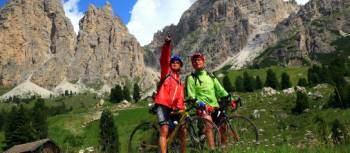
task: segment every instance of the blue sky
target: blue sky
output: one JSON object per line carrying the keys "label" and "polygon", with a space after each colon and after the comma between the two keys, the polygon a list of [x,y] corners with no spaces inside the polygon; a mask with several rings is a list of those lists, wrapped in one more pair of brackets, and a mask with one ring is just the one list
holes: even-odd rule
{"label": "blue sky", "polygon": [[[109,0],[113,8],[115,15],[118,15],[127,27],[130,33],[134,35],[137,38],[141,45],[145,45],[151,42],[153,36],[157,31],[161,30],[166,26],[172,24],[177,24],[180,18],[184,11],[188,9],[196,0]],[[74,27],[75,32],[78,33],[79,29],[79,21],[83,16],[89,5],[89,4],[93,4],[99,8],[105,5],[106,0],[61,0],[65,3],[63,5],[66,15],[71,21]],[[300,4],[305,4],[308,0],[295,0]],[[0,6],[2,6],[9,0],[0,0]]]}
{"label": "blue sky", "polygon": [[[112,4],[114,12],[114,14],[119,16],[125,24],[129,22],[131,14],[130,13],[137,0],[110,0],[109,2]],[[89,5],[89,4],[93,4],[98,7],[101,7],[105,5],[106,1],[107,0],[80,0],[78,4],[79,6],[79,11],[84,12],[86,11]],[[3,6],[6,2],[8,0],[0,0],[0,6]],[[67,1],[69,0],[64,0]]]}
{"label": "blue sky", "polygon": [[[131,11],[136,2],[136,0],[112,0],[108,1],[110,2],[113,8],[114,12],[114,14],[119,16],[125,24],[129,22],[131,14]],[[80,0],[79,3],[79,9],[81,12],[85,12],[90,4],[94,4],[95,6],[100,7],[104,6],[106,2],[106,0]]]}

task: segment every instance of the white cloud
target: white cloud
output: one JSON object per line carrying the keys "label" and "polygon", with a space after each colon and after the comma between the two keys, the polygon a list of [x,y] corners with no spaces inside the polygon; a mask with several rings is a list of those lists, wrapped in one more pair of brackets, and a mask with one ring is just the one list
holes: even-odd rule
{"label": "white cloud", "polygon": [[84,16],[83,12],[81,12],[80,13],[78,4],[80,0],[62,0],[63,5],[66,16],[70,19],[73,25],[74,29],[74,30],[78,35],[79,29],[79,23],[80,19]]}
{"label": "white cloud", "polygon": [[187,10],[196,0],[137,0],[137,1],[133,8],[131,12],[131,18],[127,26],[130,32],[131,33],[136,36],[141,45],[145,45],[151,42],[153,38],[154,33],[168,25],[172,24],[176,24],[178,23],[183,12]]}

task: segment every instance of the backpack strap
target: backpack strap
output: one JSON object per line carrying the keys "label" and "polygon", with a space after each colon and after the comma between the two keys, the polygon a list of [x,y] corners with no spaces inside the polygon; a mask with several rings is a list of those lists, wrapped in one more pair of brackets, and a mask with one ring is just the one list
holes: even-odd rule
{"label": "backpack strap", "polygon": [[195,85],[197,85],[197,79],[199,81],[200,85],[203,83],[199,78],[197,74],[193,72],[192,71],[191,75],[195,82]]}
{"label": "backpack strap", "polygon": [[167,74],[164,78],[160,80],[157,86],[157,91],[158,93],[160,89],[163,84],[164,84],[165,80],[169,78],[170,76],[171,78],[172,72],[171,72]]}
{"label": "backpack strap", "polygon": [[157,86],[157,91],[158,93],[160,89],[163,84],[164,84],[165,80],[167,80],[169,78],[173,78],[177,83],[181,85],[181,79],[177,80],[172,76],[172,72],[169,72],[164,78],[160,80]]}
{"label": "backpack strap", "polygon": [[[196,85],[197,83],[197,79],[199,81],[200,85],[203,83],[200,79],[198,75],[196,73],[192,72],[191,75],[195,82]],[[206,71],[208,75],[212,78],[213,82],[216,78],[216,76],[214,74],[207,71]]]}

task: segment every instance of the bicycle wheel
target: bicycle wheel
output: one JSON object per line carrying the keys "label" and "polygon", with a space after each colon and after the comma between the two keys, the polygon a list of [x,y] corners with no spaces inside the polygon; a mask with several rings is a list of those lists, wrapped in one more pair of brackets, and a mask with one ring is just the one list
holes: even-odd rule
{"label": "bicycle wheel", "polygon": [[236,146],[241,146],[239,147],[246,146],[250,146],[259,144],[259,138],[258,131],[255,124],[249,119],[246,117],[238,115],[234,115],[229,117],[227,121],[222,122],[221,126],[220,127],[226,126],[227,128],[226,134],[227,138],[226,146],[229,150],[234,148]]}
{"label": "bicycle wheel", "polygon": [[170,145],[169,143],[167,149],[168,151],[166,152],[171,153],[181,153],[181,142],[178,136],[178,134],[174,139],[172,143]]}
{"label": "bicycle wheel", "polygon": [[128,153],[157,153],[159,148],[158,146],[158,142],[159,134],[158,130],[154,124],[147,122],[146,122],[137,126],[133,131],[129,139],[128,146]]}
{"label": "bicycle wheel", "polygon": [[[211,121],[201,117],[197,116],[195,116],[186,121],[186,128],[188,132],[187,132],[189,136],[186,140],[187,140],[186,144],[187,148],[186,147],[187,152],[196,153],[208,152],[213,150],[218,151],[222,150],[221,149],[221,137],[219,131],[219,130],[215,124]],[[208,138],[208,136],[211,134],[207,134],[212,128],[212,133],[213,141],[211,144]]]}

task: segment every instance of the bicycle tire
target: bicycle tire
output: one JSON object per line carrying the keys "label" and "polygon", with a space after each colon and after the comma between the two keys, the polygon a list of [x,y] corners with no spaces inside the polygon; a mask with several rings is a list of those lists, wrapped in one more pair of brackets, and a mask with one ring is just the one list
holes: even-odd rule
{"label": "bicycle tire", "polygon": [[[221,148],[221,137],[219,131],[219,130],[215,124],[211,121],[207,119],[197,116],[195,116],[190,118],[190,119],[186,121],[186,128],[190,137],[187,140],[186,144],[187,148],[186,147],[187,152],[194,153],[199,153],[211,151],[208,141],[207,137],[204,131],[208,128],[212,126],[213,132],[215,146],[215,150],[220,152]],[[203,124],[205,122],[208,124]]]}
{"label": "bicycle tire", "polygon": [[240,148],[244,146],[254,146],[259,144],[259,135],[258,130],[255,124],[247,117],[239,115],[233,115],[229,117],[227,122],[230,124],[228,126],[227,124],[228,134],[227,132],[228,140],[227,145],[228,149],[238,146]]}
{"label": "bicycle tire", "polygon": [[157,153],[159,149],[158,142],[159,135],[159,131],[157,127],[153,124],[149,122],[145,122],[140,124],[132,131],[132,135],[131,133],[128,144],[128,153]]}

